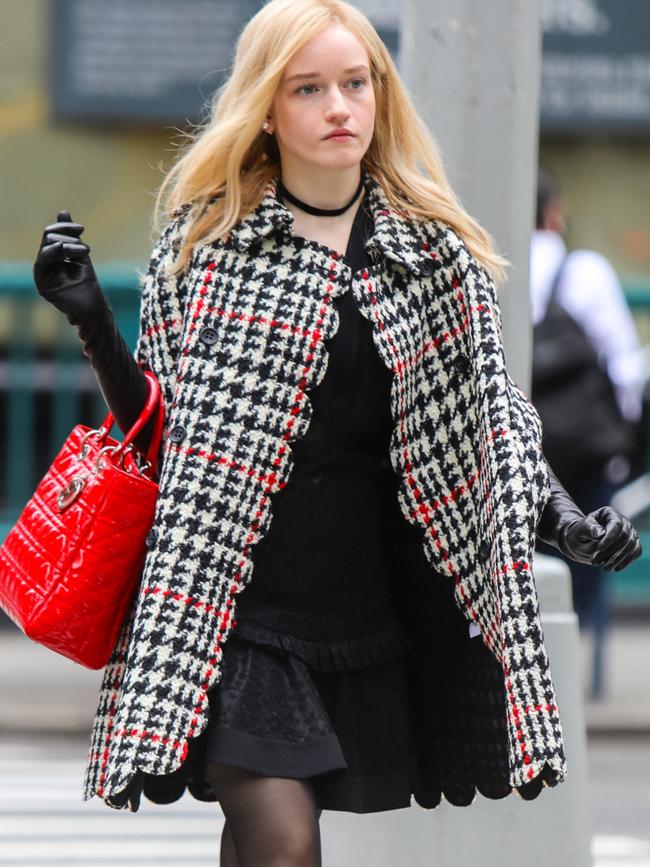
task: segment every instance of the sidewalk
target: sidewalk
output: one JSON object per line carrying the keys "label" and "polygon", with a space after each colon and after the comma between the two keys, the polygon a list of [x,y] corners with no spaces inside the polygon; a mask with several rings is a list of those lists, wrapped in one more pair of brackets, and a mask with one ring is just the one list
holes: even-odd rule
{"label": "sidewalk", "polygon": [[33,642],[13,625],[0,631],[0,734],[34,733],[82,734],[89,738],[103,672],[90,670]]}
{"label": "sidewalk", "polygon": [[[19,631],[13,627],[0,630],[0,734],[19,733],[52,733],[89,735],[96,708],[103,671],[91,671],[29,640]],[[586,702],[585,715],[589,735],[620,734],[650,734],[650,623],[615,621],[609,634],[605,655],[605,682],[608,693],[602,702]],[[581,641],[583,681],[585,693],[591,654],[591,641],[588,633]]]}
{"label": "sidewalk", "polygon": [[[650,735],[650,620],[631,620],[615,619],[609,632],[604,651],[604,674],[605,696],[601,702],[585,701],[585,716],[588,735],[639,734]],[[591,665],[592,644],[591,633],[587,632],[581,638],[583,685],[583,695],[587,694],[588,673]]]}

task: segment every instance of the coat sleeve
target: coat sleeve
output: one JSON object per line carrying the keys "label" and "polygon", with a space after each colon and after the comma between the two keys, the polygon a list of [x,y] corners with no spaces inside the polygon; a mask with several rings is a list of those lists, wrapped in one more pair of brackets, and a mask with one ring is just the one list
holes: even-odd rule
{"label": "coat sleeve", "polygon": [[140,306],[138,335],[134,352],[134,357],[142,369],[148,369],[155,373],[159,380],[167,406],[172,403],[175,381],[175,375],[183,328],[184,313],[187,300],[187,282],[184,276],[176,277],[171,274],[170,269],[180,249],[183,234],[187,227],[187,206],[176,210],[153,248],[146,271],[140,278]]}
{"label": "coat sleeve", "polygon": [[542,426],[538,413],[507,371],[503,341],[501,314],[495,286],[491,276],[470,257],[466,273],[462,279],[469,316],[468,322],[471,351],[476,360],[477,392],[482,440],[489,458],[484,464],[479,490],[487,492],[489,510],[481,500],[479,511],[483,516],[479,523],[491,545],[486,584],[492,591],[492,622],[498,622],[497,655],[504,671],[504,691],[509,732],[509,780],[523,798],[543,784],[554,785],[566,777],[566,764],[558,706],[543,631],[534,567],[536,528],[551,493],[548,469],[541,447]]}
{"label": "coat sleeve", "polygon": [[513,379],[507,368],[504,345],[502,316],[495,284],[490,274],[476,262],[469,252],[465,250],[465,265],[463,281],[469,312],[469,337],[479,392],[490,435],[509,434],[518,453],[520,473],[532,502],[535,522],[539,517],[551,493],[548,466],[542,453],[542,424],[539,414],[524,392]]}

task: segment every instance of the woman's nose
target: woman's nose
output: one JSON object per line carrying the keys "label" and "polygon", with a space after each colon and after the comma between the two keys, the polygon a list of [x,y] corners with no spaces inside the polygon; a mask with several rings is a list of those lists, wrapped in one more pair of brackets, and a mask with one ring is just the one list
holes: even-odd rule
{"label": "woman's nose", "polygon": [[349,117],[349,111],[343,95],[341,93],[337,86],[328,95],[327,115],[328,119],[335,117]]}

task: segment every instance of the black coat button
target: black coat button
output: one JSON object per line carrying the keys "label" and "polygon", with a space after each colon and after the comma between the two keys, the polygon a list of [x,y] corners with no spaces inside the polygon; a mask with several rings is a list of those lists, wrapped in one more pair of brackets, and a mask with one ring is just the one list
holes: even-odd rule
{"label": "black coat button", "polygon": [[435,268],[434,261],[430,258],[428,258],[423,260],[420,264],[420,270],[422,274],[427,275],[431,275]]}
{"label": "black coat button", "polygon": [[175,425],[171,430],[169,434],[169,439],[173,442],[177,443],[181,441],[184,437],[186,432],[185,427],[181,425]]}
{"label": "black coat button", "polygon": [[146,545],[149,549],[153,548],[157,541],[157,532],[155,528],[151,528],[146,535],[145,539]]}
{"label": "black coat button", "polygon": [[490,543],[484,539],[479,542],[478,549],[478,553],[479,559],[483,562],[487,562],[490,555]]}
{"label": "black coat button", "polygon": [[211,326],[204,326],[199,332],[199,338],[204,344],[208,345],[212,345],[216,342],[218,338],[216,329]]}
{"label": "black coat button", "polygon": [[468,371],[470,367],[470,360],[466,355],[460,354],[454,359],[453,363],[456,368],[459,372],[464,373]]}

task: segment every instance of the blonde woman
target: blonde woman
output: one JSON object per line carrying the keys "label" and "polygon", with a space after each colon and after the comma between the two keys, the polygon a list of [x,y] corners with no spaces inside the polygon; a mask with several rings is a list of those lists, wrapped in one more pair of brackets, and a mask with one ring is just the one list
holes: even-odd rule
{"label": "blonde woman", "polygon": [[470,804],[475,796],[532,798],[565,778],[566,769],[559,715],[541,629],[531,563],[536,533],[577,560],[620,570],[641,552],[629,521],[609,507],[583,516],[542,459],[539,416],[506,372],[494,279],[503,278],[504,261],[450,189],[434,141],[418,116],[386,49],[366,17],[342,0],[272,0],[251,19],[239,36],[232,73],[217,95],[209,122],[193,136],[159,189],[168,219],[144,277],[139,338],[133,358],[125,347],[96,279],[80,225],[65,211],[46,229],[35,267],[36,286],[76,325],[107,401],[123,429],[134,419],[147,394],[143,367],[157,374],[165,396],[165,438],[159,461],[159,498],[139,591],[105,672],[87,768],[85,798],[97,795],[112,807],[138,809],[142,794],[158,804],[176,800],[188,789],[195,798],[219,801],[226,819],[220,847],[223,866],[321,864],[318,818],[324,808],[361,813],[440,803]]}

